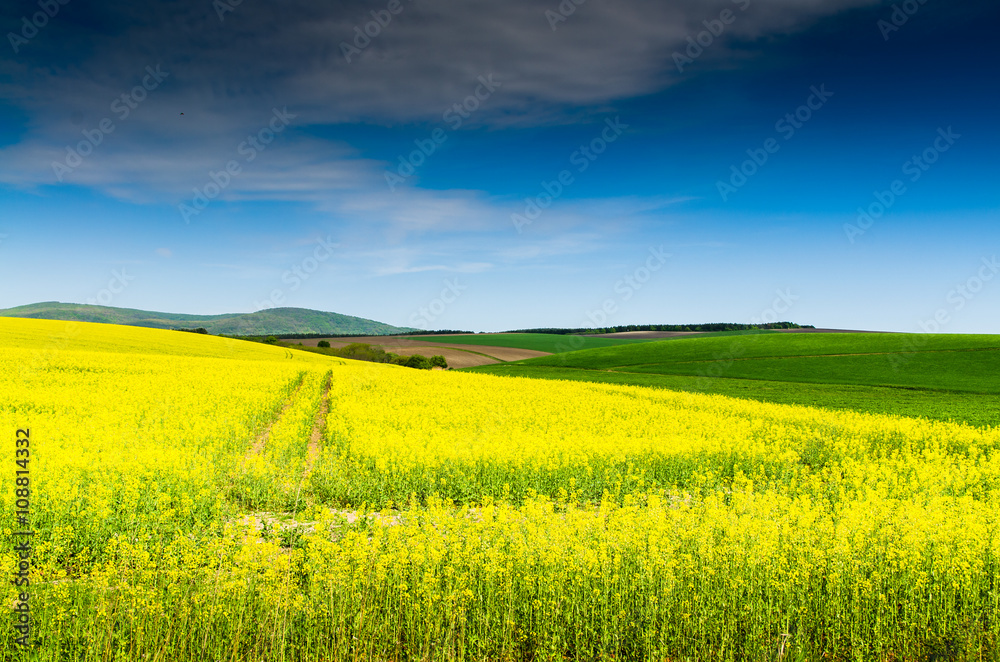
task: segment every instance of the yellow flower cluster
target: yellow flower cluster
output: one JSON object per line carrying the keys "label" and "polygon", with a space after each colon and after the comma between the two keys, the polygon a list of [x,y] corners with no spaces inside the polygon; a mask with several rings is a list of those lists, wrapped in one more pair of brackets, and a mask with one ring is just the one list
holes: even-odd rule
{"label": "yellow flower cluster", "polygon": [[435,493],[463,502],[488,496],[519,501],[527,496],[543,494],[555,499],[566,493],[577,500],[596,501],[608,493],[616,495],[675,487],[707,493],[729,489],[736,476],[745,475],[758,487],[835,501],[868,494],[882,498],[925,499],[941,496],[971,496],[983,500],[1000,485],[1000,431],[908,418],[869,415],[626,386],[513,378],[497,379],[463,373],[440,375],[415,371],[396,371],[389,379],[381,369],[347,367],[333,380],[327,445],[314,481],[317,491],[344,503],[407,503],[414,494],[421,500]]}
{"label": "yellow flower cluster", "polygon": [[[10,578],[15,567],[14,431],[31,427],[32,599],[41,659],[168,660],[548,659],[995,659],[1000,649],[1000,431],[922,420],[827,411],[625,386],[513,379],[341,361],[279,347],[168,331],[0,318],[0,430],[10,438],[8,470],[0,473],[0,569]],[[10,619],[0,622],[0,657],[16,658]],[[9,605],[17,592],[9,583],[0,594]]]}

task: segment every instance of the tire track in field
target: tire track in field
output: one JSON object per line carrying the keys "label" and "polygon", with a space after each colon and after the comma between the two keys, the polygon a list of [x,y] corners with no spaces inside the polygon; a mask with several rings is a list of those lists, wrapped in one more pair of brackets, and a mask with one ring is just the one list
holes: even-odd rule
{"label": "tire track in field", "polygon": [[[276,512],[261,510],[247,512],[239,518],[231,521],[250,527],[257,533],[256,543],[266,542],[262,534],[265,528],[285,532],[291,532],[290,542],[280,552],[284,554],[288,553],[293,541],[307,531],[313,531],[316,522],[300,522],[296,519],[301,497],[309,495],[303,489],[321,449],[320,441],[325,430],[326,417],[329,411],[333,371],[326,371],[323,380],[322,393],[318,410],[314,416],[303,469],[295,496],[296,507],[290,512]],[[272,428],[285,414],[299,396],[307,380],[307,373],[302,373],[300,381],[293,394],[288,397],[279,413],[257,437],[253,448],[245,455],[243,465],[264,449]]]}
{"label": "tire track in field", "polygon": [[235,486],[237,477],[248,465],[254,458],[262,453],[270,436],[273,427],[286,413],[299,396],[306,381],[306,372],[301,372],[298,378],[298,383],[292,393],[286,398],[278,412],[254,438],[251,444],[233,470],[228,480],[228,485],[224,490],[224,494],[229,494]]}
{"label": "tire track in field", "polygon": [[321,450],[321,440],[326,427],[326,419],[329,412],[333,372],[327,371],[319,408],[313,422],[313,426],[307,448],[307,454],[303,474],[303,482],[307,479]]}
{"label": "tire track in field", "polygon": [[271,431],[273,427],[284,415],[298,397],[305,383],[306,373],[304,372],[299,375],[299,381],[293,393],[286,399],[277,415],[272,418],[261,432],[256,437],[244,457],[244,464],[254,456],[259,455],[263,450],[270,436]]}

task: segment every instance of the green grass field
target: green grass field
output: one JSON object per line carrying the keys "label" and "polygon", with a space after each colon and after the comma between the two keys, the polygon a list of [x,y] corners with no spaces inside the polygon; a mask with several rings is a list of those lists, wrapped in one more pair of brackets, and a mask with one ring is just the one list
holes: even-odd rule
{"label": "green grass field", "polygon": [[897,334],[771,334],[736,337],[701,337],[596,349],[472,369],[497,375],[619,383],[726,395],[787,404],[798,404],[966,422],[978,426],[1000,425],[1000,336],[966,335],[921,336]]}
{"label": "green grass field", "polygon": [[[518,348],[558,354],[576,351],[666,341],[651,339],[636,339],[606,338],[578,335],[540,334],[529,333],[502,333],[490,334],[436,336],[420,337],[420,340],[432,343],[443,343]],[[683,337],[687,339],[698,337],[727,337],[737,335],[778,333],[773,331],[748,332],[744,331],[706,333]]]}

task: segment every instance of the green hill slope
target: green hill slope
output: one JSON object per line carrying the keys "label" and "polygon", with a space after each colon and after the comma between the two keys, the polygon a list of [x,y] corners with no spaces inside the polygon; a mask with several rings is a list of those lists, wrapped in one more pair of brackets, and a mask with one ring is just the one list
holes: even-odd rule
{"label": "green hill slope", "polygon": [[0,317],[13,317],[106,323],[166,329],[204,327],[210,334],[243,335],[327,334],[334,335],[389,335],[409,331],[414,329],[396,327],[371,320],[328,312],[297,308],[275,308],[247,314],[195,315],[168,313],[102,306],[51,302],[45,302],[1,310]]}
{"label": "green hill slope", "polygon": [[1000,335],[834,334],[769,334],[722,338],[692,338],[595,349],[472,369],[499,375],[621,383],[730,395],[774,402],[810,405],[962,421],[978,425],[1000,425],[1000,345]]}

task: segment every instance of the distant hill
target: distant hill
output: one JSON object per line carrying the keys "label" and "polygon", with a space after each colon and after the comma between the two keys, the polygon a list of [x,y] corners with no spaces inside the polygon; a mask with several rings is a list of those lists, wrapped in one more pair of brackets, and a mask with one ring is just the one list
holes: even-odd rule
{"label": "distant hill", "polygon": [[102,306],[53,302],[45,302],[0,310],[0,316],[105,323],[165,329],[192,328],[202,327],[213,335],[273,335],[308,334],[351,335],[393,335],[417,330],[407,327],[398,327],[362,318],[321,311],[299,308],[273,308],[254,313],[210,315],[193,315],[168,313]]}

